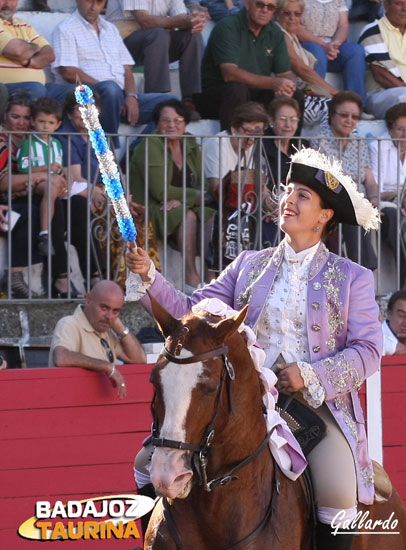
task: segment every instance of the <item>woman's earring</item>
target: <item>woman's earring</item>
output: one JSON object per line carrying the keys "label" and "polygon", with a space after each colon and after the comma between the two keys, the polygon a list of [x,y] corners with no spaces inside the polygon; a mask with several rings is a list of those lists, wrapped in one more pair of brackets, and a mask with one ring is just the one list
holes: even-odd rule
{"label": "woman's earring", "polygon": [[321,228],[320,226],[316,226],[314,229],[314,232],[320,232]]}

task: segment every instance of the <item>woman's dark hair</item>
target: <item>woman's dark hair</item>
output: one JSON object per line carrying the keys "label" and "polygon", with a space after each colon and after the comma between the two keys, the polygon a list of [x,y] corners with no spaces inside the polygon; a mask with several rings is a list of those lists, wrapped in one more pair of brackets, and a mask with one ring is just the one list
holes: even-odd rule
{"label": "woman's dark hair", "polygon": [[385,122],[388,129],[390,130],[393,126],[398,118],[402,117],[406,117],[406,103],[403,102],[401,103],[396,104],[387,110],[385,114]]}
{"label": "woman's dark hair", "polygon": [[[75,89],[71,89],[66,95],[64,104],[63,108],[63,112],[64,116],[67,115],[71,115],[74,111],[78,104],[76,100],[75,93]],[[100,98],[100,94],[96,91],[92,89],[95,102],[95,106],[100,110],[101,104]]]}
{"label": "woman's dark hair", "polygon": [[300,119],[302,114],[300,108],[298,101],[294,97],[280,96],[282,97],[277,97],[270,102],[267,108],[269,115],[273,119],[275,119],[277,113],[281,107],[285,106],[289,106],[293,108],[296,112],[299,119]]}
{"label": "woman's dark hair", "polygon": [[190,121],[190,112],[188,108],[180,101],[175,99],[170,99],[158,104],[155,108],[152,114],[152,118],[153,122],[158,123],[161,115],[162,110],[167,107],[173,108],[179,116],[183,117],[187,125]]}
{"label": "woman's dark hair", "polygon": [[26,90],[20,89],[22,90],[17,90],[10,95],[9,96],[6,104],[5,113],[8,113],[14,105],[24,106],[27,107],[32,108],[32,100],[30,94],[25,91]]}
{"label": "woman's dark hair", "polygon": [[[335,218],[335,213],[332,218],[329,220],[324,228],[322,235],[322,239],[324,242],[328,240],[336,231],[338,226],[337,222]],[[320,201],[322,209],[329,209],[334,210],[323,200],[320,196]]]}
{"label": "woman's dark hair", "polygon": [[251,101],[245,103],[238,105],[233,111],[230,118],[228,131],[230,131],[231,127],[238,128],[244,123],[257,122],[263,122],[265,129],[269,123],[268,115],[264,107],[259,103]]}
{"label": "woman's dark hair", "polygon": [[348,101],[357,104],[360,113],[362,113],[363,109],[362,101],[361,97],[358,93],[351,91],[341,91],[334,95],[328,104],[328,113],[329,111],[328,123],[331,124],[331,119],[333,114],[335,114],[337,107],[341,104]]}

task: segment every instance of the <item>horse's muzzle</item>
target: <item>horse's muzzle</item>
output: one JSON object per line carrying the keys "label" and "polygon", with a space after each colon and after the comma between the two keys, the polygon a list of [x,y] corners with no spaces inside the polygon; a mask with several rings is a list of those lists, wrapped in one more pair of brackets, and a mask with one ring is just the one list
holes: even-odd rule
{"label": "horse's muzzle", "polygon": [[190,465],[190,453],[183,450],[168,449],[164,447],[162,448],[156,448],[152,456],[150,472],[152,482],[157,493],[161,496],[165,496],[169,498],[186,498],[189,493],[191,485],[190,481],[193,475],[192,469]]}

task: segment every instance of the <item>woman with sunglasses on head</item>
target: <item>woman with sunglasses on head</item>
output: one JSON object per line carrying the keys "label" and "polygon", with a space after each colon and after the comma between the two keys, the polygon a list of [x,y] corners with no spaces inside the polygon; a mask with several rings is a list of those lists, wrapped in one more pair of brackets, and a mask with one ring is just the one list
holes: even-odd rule
{"label": "woman with sunglasses on head", "polygon": [[[353,536],[350,527],[345,535],[334,535],[331,524],[337,513],[350,522],[357,516],[357,502],[372,504],[374,500],[374,476],[372,464],[368,456],[365,426],[358,391],[365,379],[379,369],[382,347],[382,333],[375,296],[373,274],[361,266],[328,251],[323,241],[339,221],[366,229],[378,229],[380,213],[360,194],[351,178],[343,173],[339,162],[311,149],[302,149],[293,156],[284,191],[280,199],[280,227],[286,236],[278,247],[257,251],[244,251],[213,281],[187,298],[180,295],[159,273],[155,273],[144,250],[127,253],[127,264],[131,272],[127,280],[127,300],[138,300],[150,312],[152,307],[146,290],[176,318],[180,318],[205,298],[216,298],[237,311],[248,305],[245,323],[254,331],[258,344],[265,352],[263,368],[278,371],[278,390],[291,395],[328,425],[326,435],[307,455],[314,486],[317,510],[316,545],[317,550],[345,550],[351,548]],[[147,481],[146,472],[141,471],[136,480]]]}
{"label": "woman with sunglasses on head", "polygon": [[[161,243],[166,240],[180,251],[185,250],[186,270],[186,290],[191,293],[201,282],[201,277],[196,268],[196,258],[198,251],[200,221],[201,215],[205,222],[206,242],[208,244],[214,210],[204,205],[207,182],[202,174],[202,161],[200,148],[195,139],[191,137],[186,139],[181,138],[186,134],[186,126],[190,120],[190,113],[180,101],[173,99],[161,103],[154,109],[153,120],[157,126],[155,136],[143,140],[133,151],[130,167],[130,190],[136,203],[147,206],[157,242]],[[186,217],[183,221],[183,207],[184,185],[186,194]],[[145,185],[147,181],[148,196],[146,196]],[[184,228],[186,235],[184,240]]]}
{"label": "woman with sunglasses on head", "polygon": [[[356,127],[362,112],[362,99],[357,93],[349,91],[341,91],[332,98],[329,104],[329,125],[321,128],[320,134],[321,138],[311,138],[311,147],[318,148],[330,158],[336,158],[342,161],[344,171],[357,183],[358,187],[366,196],[374,206],[378,206],[378,187],[371,170],[368,149],[366,143],[362,140],[357,140]],[[346,247],[346,253],[349,258],[372,270],[377,268],[377,258],[372,246],[370,234],[358,233],[357,228],[344,224],[342,228],[343,237]],[[361,247],[357,245],[360,239]]]}

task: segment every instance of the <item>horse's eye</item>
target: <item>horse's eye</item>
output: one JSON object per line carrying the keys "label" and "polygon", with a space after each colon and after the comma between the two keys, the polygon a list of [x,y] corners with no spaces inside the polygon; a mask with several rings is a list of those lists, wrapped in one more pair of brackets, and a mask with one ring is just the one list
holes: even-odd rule
{"label": "horse's eye", "polygon": [[212,380],[208,380],[210,381],[204,381],[202,384],[202,392],[208,395],[213,394],[213,393],[217,392],[219,385],[216,381]]}

